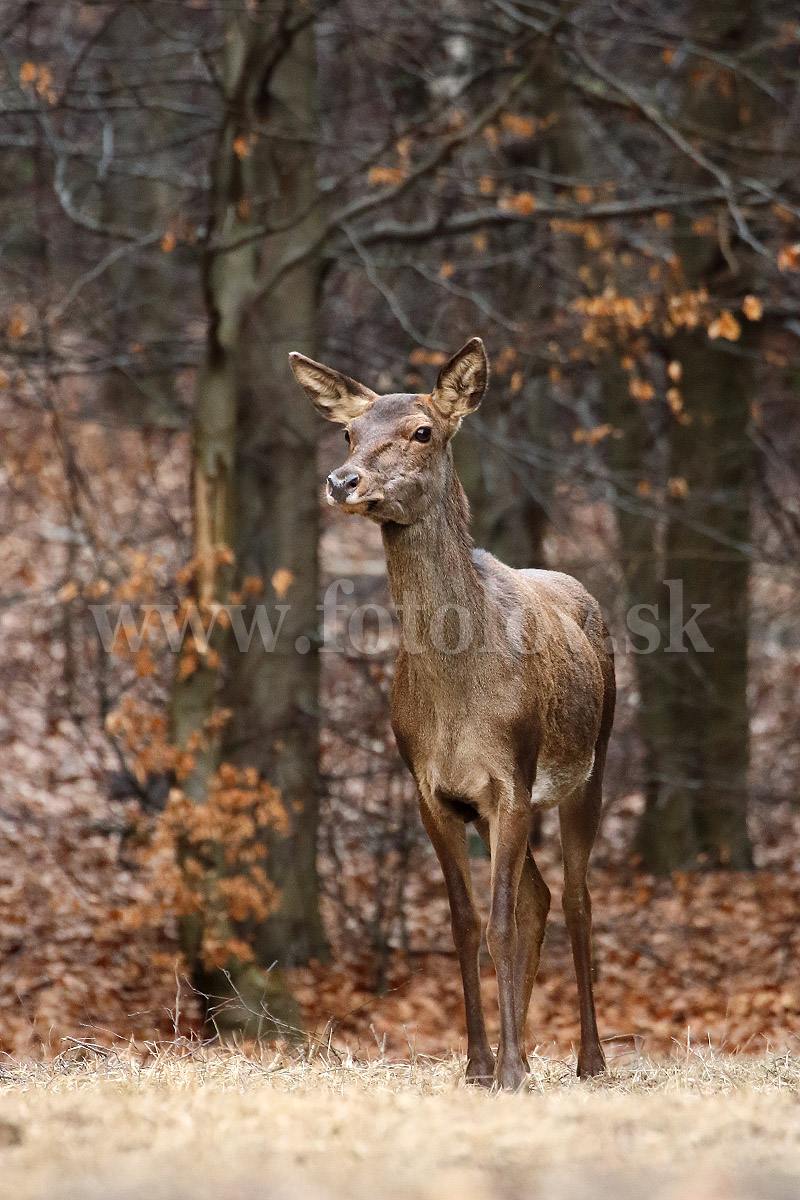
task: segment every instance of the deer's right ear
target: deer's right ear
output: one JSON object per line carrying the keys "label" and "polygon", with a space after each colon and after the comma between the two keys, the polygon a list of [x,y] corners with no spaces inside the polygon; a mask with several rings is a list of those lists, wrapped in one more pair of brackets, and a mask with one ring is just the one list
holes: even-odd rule
{"label": "deer's right ear", "polygon": [[375,393],[352,379],[297,352],[293,352],[288,355],[292,370],[297,380],[314,403],[320,413],[329,420],[345,425],[366,411],[378,397]]}

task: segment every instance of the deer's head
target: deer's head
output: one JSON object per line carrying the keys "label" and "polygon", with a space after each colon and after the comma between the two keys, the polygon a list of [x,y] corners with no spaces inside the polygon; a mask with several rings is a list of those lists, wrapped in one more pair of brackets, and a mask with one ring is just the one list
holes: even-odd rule
{"label": "deer's head", "polygon": [[427,508],[443,497],[448,481],[449,443],[464,417],[479,406],[488,381],[488,363],[482,339],[474,337],[442,367],[434,389],[428,394],[391,394],[381,396],[344,375],[295,352],[289,356],[294,375],[324,417],[345,427],[345,436],[350,448],[347,462],[327,477],[327,502],[379,521],[411,525],[423,516]]}

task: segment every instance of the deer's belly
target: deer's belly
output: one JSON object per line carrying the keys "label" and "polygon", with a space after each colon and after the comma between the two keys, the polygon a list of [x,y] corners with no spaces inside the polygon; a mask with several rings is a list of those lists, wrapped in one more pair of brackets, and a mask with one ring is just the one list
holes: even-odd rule
{"label": "deer's belly", "polygon": [[533,808],[548,808],[556,806],[577,790],[585,785],[594,764],[594,753],[588,758],[567,764],[551,760],[540,761],[537,765],[537,769],[531,794],[531,804]]}
{"label": "deer's belly", "polygon": [[[465,724],[456,738],[448,729],[429,729],[429,736],[413,747],[414,772],[428,794],[460,798],[474,805],[482,812],[488,811],[497,785],[512,784],[514,765],[504,753],[493,754],[491,742]],[[532,788],[530,801],[532,808],[547,808],[556,806],[585,785],[594,765],[594,750],[588,749],[572,757],[550,752],[540,755]]]}
{"label": "deer's belly", "polygon": [[489,789],[491,773],[487,765],[469,755],[443,752],[438,754],[434,752],[427,756],[420,775],[431,794],[462,798],[479,808]]}

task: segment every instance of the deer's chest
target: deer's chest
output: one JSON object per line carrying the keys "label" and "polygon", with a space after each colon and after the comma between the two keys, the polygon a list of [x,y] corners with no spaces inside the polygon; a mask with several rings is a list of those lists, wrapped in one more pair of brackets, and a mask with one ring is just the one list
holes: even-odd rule
{"label": "deer's chest", "polygon": [[423,790],[430,794],[467,798],[474,804],[487,794],[491,779],[507,775],[510,766],[508,740],[498,735],[506,723],[494,704],[494,711],[465,689],[456,687],[420,693],[409,680],[396,677],[392,709],[392,723],[401,754]]}

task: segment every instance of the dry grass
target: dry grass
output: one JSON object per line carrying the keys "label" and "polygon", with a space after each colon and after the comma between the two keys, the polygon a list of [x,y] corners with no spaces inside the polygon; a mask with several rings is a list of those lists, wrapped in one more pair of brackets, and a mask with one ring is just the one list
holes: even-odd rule
{"label": "dry grass", "polygon": [[536,1058],[527,1095],[495,1097],[463,1086],[460,1061],[359,1064],[348,1059],[304,1062],[270,1054],[255,1058],[231,1051],[158,1052],[143,1063],[132,1056],[75,1048],[48,1065],[6,1065],[0,1086],[0,1157],[3,1195],[26,1198],[197,1200],[252,1200],[267,1196],[281,1200],[358,1200],[372,1197],[477,1200],[523,1196],[560,1200],[603,1197],[699,1198],[796,1196],[800,1185],[800,1059],[789,1054],[750,1058],[694,1053],[660,1063],[644,1060],[615,1071],[603,1084],[579,1085],[568,1063]]}

